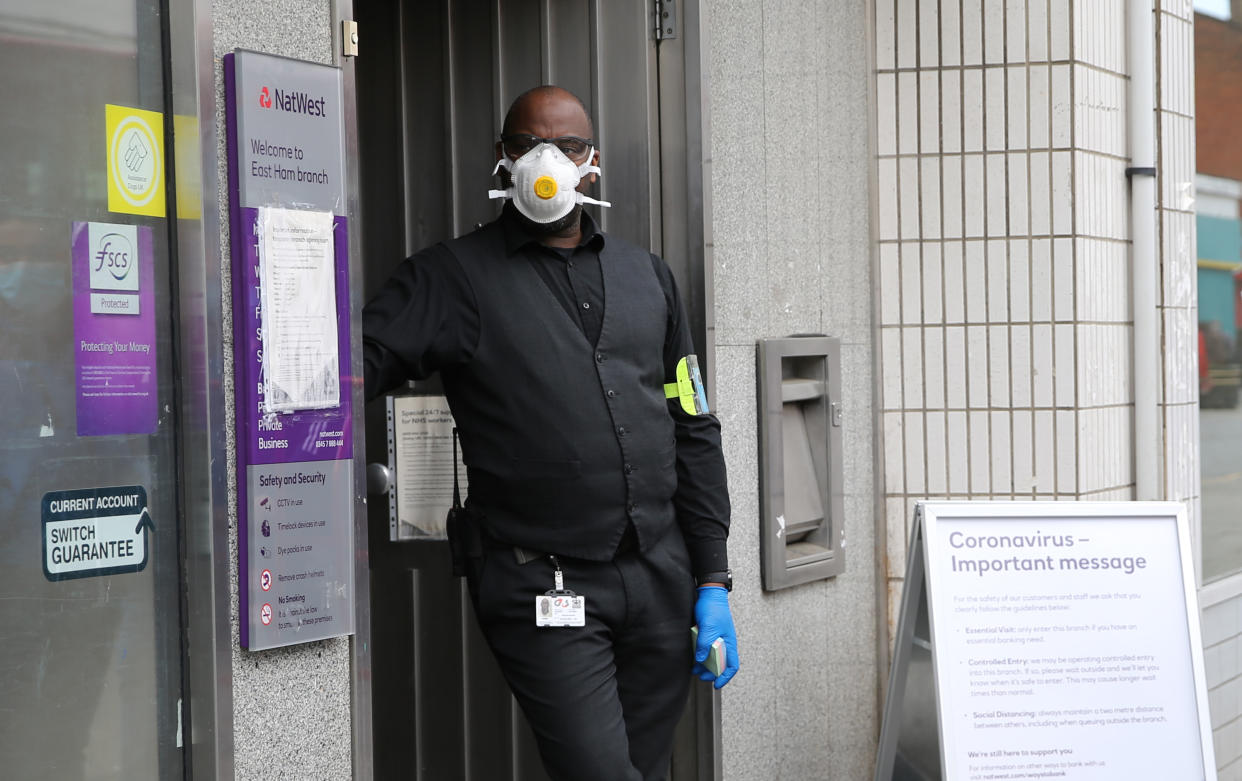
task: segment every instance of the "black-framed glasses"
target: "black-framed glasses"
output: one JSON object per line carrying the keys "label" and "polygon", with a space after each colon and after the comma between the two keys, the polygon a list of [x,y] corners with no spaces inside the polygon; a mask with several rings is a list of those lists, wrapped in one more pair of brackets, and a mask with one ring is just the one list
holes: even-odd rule
{"label": "black-framed glasses", "polygon": [[544,138],[529,134],[511,134],[500,136],[502,147],[506,155],[515,160],[521,157],[543,143],[549,143],[555,146],[571,160],[577,163],[582,163],[594,145],[593,140],[574,136],[564,136],[552,138]]}

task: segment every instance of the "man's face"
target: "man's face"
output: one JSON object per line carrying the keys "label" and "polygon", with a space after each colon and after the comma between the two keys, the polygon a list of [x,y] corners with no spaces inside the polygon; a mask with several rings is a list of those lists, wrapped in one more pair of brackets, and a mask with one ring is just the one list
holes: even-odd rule
{"label": "man's face", "polygon": [[[589,119],[576,99],[567,94],[559,92],[540,92],[529,96],[514,108],[507,134],[512,135],[525,134],[548,139],[569,136],[585,139],[592,139],[593,130]],[[591,174],[580,182],[578,189],[584,191],[587,186],[595,181],[595,175]],[[592,163],[598,165],[599,153],[594,149]],[[504,154],[503,145],[497,144],[497,156]],[[585,160],[573,160],[581,165]]]}
{"label": "man's face", "polygon": [[[545,139],[572,137],[590,140],[593,135],[592,125],[580,102],[569,93],[559,89],[535,91],[524,96],[510,110],[504,130],[505,137],[527,135]],[[522,218],[530,230],[541,235],[558,234],[577,227],[582,210],[580,203],[563,217],[551,223],[541,224]],[[511,148],[507,154],[503,141],[496,143],[496,160],[506,155],[513,161],[522,155]],[[596,174],[589,174],[581,179],[576,189],[584,193],[596,179]],[[590,162],[599,165],[600,153],[592,148]],[[503,186],[511,186],[508,171],[501,170]],[[588,160],[570,157],[574,162],[581,165]]]}

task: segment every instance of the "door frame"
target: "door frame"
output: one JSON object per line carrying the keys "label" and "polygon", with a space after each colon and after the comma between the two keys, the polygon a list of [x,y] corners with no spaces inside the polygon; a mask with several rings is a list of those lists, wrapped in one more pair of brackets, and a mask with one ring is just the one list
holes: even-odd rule
{"label": "door frame", "polygon": [[[352,761],[353,779],[360,781],[370,781],[374,776],[373,746],[371,628],[370,602],[371,580],[369,552],[367,493],[367,469],[364,424],[352,426],[354,462],[354,549],[355,557],[353,594],[355,630],[350,638]],[[357,95],[354,57],[344,57],[343,22],[355,19],[353,0],[333,0],[331,5],[333,61],[342,71],[346,212],[350,226],[355,226],[349,233],[351,335],[351,372],[358,381],[353,385],[352,402],[355,416],[365,413],[365,398],[361,381],[364,371],[361,312],[364,302],[364,295],[361,233],[359,143],[357,116]]]}
{"label": "door frame", "polygon": [[[177,390],[179,521],[181,526],[183,694],[181,720],[185,768],[188,778],[232,778],[234,774],[233,712],[231,659],[230,588],[235,572],[229,561],[228,479],[224,422],[228,398],[218,378],[225,376],[224,344],[218,337],[223,321],[223,284],[219,253],[223,238],[216,197],[222,192],[217,175],[217,136],[212,4],[206,0],[162,0],[161,7],[167,15],[165,47],[166,131],[170,151],[165,162],[168,182],[183,184],[176,191],[199,197],[202,215],[169,213],[177,350],[174,380]],[[195,129],[194,139],[175,139],[172,130],[173,116],[191,120],[177,130]]]}
{"label": "door frame", "polygon": [[[710,40],[704,10],[699,0],[683,0],[678,6],[680,27],[677,37],[662,39],[657,46],[658,147],[661,157],[659,175],[662,208],[661,245],[663,256],[677,277],[691,325],[693,339],[709,378],[716,369],[715,352],[714,262],[711,214],[711,183]],[[674,752],[673,778],[718,781],[723,778],[723,762],[720,690],[692,685],[689,708],[694,718],[681,722],[675,745],[694,740],[694,753]],[[715,382],[708,382],[709,406],[716,408]]]}
{"label": "door frame", "polygon": [[[652,242],[675,273],[689,317],[693,337],[709,375],[715,368],[714,282],[711,220],[710,75],[708,28],[700,0],[683,0],[678,4],[679,26],[677,37],[661,40],[656,46],[656,125],[651,131],[660,154],[651,181],[652,197],[659,211],[652,216]],[[354,778],[368,779],[373,776],[372,670],[370,646],[370,568],[366,504],[359,504],[355,537],[359,555],[355,596],[358,635],[353,645]],[[674,745],[693,741],[694,751],[674,753],[672,778],[717,781],[723,777],[720,691],[709,687],[693,686],[688,708],[694,716],[680,723]],[[361,227],[358,198],[360,193],[357,94],[353,59],[339,57],[341,21],[354,19],[355,0],[332,0],[334,51],[344,71],[345,125],[350,222]],[[362,247],[366,245],[361,229],[351,232],[351,285],[355,299],[364,293]],[[359,495],[365,495],[366,448],[359,442],[354,446]],[[354,350],[355,373],[361,377],[361,350]],[[363,43],[359,56],[367,57],[367,30],[359,30]],[[358,387],[355,409],[366,410]],[[711,405],[715,404],[714,382],[708,389]],[[361,312],[362,301],[355,301],[355,312]],[[360,438],[365,426],[354,426]]]}

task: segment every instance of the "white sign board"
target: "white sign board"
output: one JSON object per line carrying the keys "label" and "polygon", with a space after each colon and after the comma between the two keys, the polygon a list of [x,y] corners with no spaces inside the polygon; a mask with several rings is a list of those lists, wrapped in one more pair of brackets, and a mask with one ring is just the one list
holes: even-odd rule
{"label": "white sign board", "polygon": [[261,298],[262,302],[264,412],[277,412],[335,407],[340,403],[338,333],[332,213],[263,207],[258,209]]}
{"label": "white sign board", "polygon": [[[1185,507],[1174,503],[1036,502],[927,502],[920,505],[910,557],[922,559],[912,570],[926,572],[926,591],[942,776],[947,781],[1054,778],[1087,781],[1216,778]],[[903,604],[903,620],[918,607]]]}

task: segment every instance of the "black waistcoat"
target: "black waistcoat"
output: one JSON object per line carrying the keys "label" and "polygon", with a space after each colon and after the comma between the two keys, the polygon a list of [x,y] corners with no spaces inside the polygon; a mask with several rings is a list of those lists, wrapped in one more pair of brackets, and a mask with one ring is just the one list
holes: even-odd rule
{"label": "black waistcoat", "polygon": [[442,372],[446,394],[455,418],[468,471],[470,507],[482,511],[486,532],[499,541],[540,551],[595,560],[611,559],[629,521],[634,525],[641,548],[657,541],[675,520],[671,499],[676,487],[674,426],[664,395],[663,347],[668,316],[666,301],[647,252],[608,236],[600,252],[606,304],[598,343],[594,348],[525,257],[506,255],[503,229],[498,220],[447,244],[460,263],[475,293],[481,334],[471,362]]}

